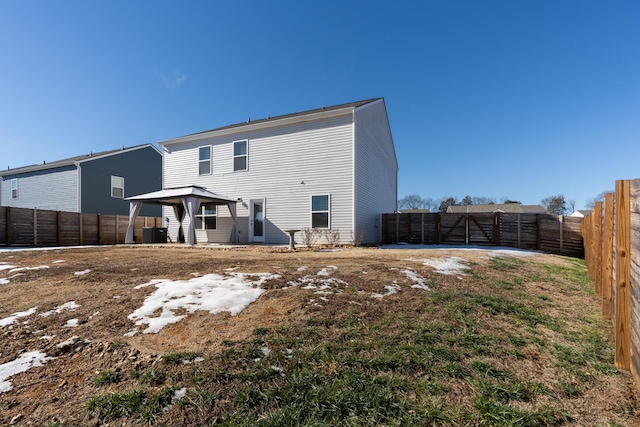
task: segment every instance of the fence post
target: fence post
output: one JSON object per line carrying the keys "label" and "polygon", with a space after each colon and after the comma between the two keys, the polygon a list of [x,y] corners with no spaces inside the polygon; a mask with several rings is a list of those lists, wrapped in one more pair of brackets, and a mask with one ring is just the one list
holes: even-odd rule
{"label": "fence post", "polygon": [[616,201],[616,301],[615,338],[615,364],[619,369],[630,370],[630,291],[630,182],[626,180],[617,180],[615,193]]}
{"label": "fence post", "polygon": [[520,249],[522,245],[521,244],[521,213],[517,213],[517,248]]}
{"label": "fence post", "polygon": [[592,214],[594,234],[592,237],[594,244],[594,253],[593,251],[595,269],[594,270],[595,291],[596,295],[601,296],[603,295],[602,290],[602,269],[599,268],[602,264],[603,235],[602,224],[602,202],[596,202]]}
{"label": "fence post", "polygon": [[424,213],[425,212],[421,213],[421,244],[425,245],[423,244],[425,243],[424,240],[425,231],[424,222]]}
{"label": "fence post", "polygon": [[563,229],[564,217],[561,215],[558,216],[559,226],[559,252],[562,256],[563,252]]}
{"label": "fence post", "polygon": [[501,246],[501,216],[500,212],[496,212],[494,216],[494,245],[499,246]]}
{"label": "fence post", "polygon": [[436,244],[440,244],[441,224],[441,213],[437,213],[436,220]]}
{"label": "fence post", "polygon": [[465,216],[465,245],[468,246],[469,244],[469,216],[467,213]]}
{"label": "fence post", "polygon": [[611,315],[612,284],[613,256],[613,219],[614,214],[613,209],[614,197],[614,193],[606,193],[604,204],[604,226],[602,268],[602,295],[603,299],[602,306],[602,313],[605,318],[610,319]]}

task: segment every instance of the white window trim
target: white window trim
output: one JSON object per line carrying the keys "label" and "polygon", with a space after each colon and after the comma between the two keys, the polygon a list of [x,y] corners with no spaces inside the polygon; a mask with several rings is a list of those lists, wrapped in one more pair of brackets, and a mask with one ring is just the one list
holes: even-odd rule
{"label": "white window trim", "polygon": [[[116,198],[123,199],[124,197],[124,177],[116,176],[112,175],[111,178],[111,196],[112,198]],[[114,185],[114,178],[117,178],[122,180],[122,186],[120,187],[116,185]],[[118,196],[114,195],[114,189],[117,189],[115,188],[123,190],[122,191],[122,196]]]}
{"label": "white window trim", "polygon": [[[200,218],[201,220],[201,227],[195,229],[200,230],[216,230],[218,229],[217,224],[218,226],[218,205],[214,206],[215,212],[214,214],[209,214],[205,215],[204,210],[206,205],[202,204],[200,208],[198,213],[195,216],[195,218]],[[216,217],[216,227],[214,228],[206,228],[206,223],[205,218],[207,218],[208,217]]]}
{"label": "white window trim", "polygon": [[[239,140],[233,141],[232,146],[232,150],[233,150],[232,154],[233,160],[232,168],[233,172],[241,172],[248,171],[249,167],[249,143],[248,139],[242,139],[244,140]],[[235,145],[236,143],[240,143],[243,142],[246,144],[246,153],[243,155],[235,155]],[[235,159],[241,157],[245,157],[246,161],[245,162],[245,169],[240,169],[236,170],[235,167]]]}
{"label": "white window trim", "polygon": [[[211,175],[213,171],[213,150],[211,145],[203,145],[198,147],[198,175],[200,176],[207,175]],[[200,149],[202,148],[209,148],[209,159],[201,160],[200,159]],[[209,172],[207,173],[200,173],[200,164],[204,162],[208,162],[209,166]]]}
{"label": "white window trim", "polygon": [[11,198],[13,199],[17,199],[18,197],[18,180],[17,178],[13,178],[12,180],[11,178]]}
{"label": "white window trim", "polygon": [[[311,210],[310,217],[310,227],[321,230],[331,229],[331,194],[327,193],[328,194],[312,194],[310,198],[310,206]],[[321,196],[327,196],[328,200],[328,210],[321,210],[313,211],[313,197],[318,197]],[[327,213],[327,227],[313,227],[313,213]]]}

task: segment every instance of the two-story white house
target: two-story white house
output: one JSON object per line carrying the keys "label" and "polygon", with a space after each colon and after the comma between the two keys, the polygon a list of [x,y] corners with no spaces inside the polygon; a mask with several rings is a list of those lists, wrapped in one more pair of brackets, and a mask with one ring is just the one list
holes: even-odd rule
{"label": "two-story white house", "polygon": [[[379,243],[381,231],[380,215],[396,211],[398,165],[384,100],[378,98],[231,125],[159,142],[163,152],[163,189],[195,185],[237,201],[237,240],[242,243],[286,244],[289,238],[285,230],[310,228],[338,231],[341,243],[351,243],[355,237],[365,243]],[[203,204],[195,217],[197,243],[230,242],[234,223],[227,207]],[[165,207],[163,213],[169,224],[169,236],[177,236],[178,226],[173,209]]]}

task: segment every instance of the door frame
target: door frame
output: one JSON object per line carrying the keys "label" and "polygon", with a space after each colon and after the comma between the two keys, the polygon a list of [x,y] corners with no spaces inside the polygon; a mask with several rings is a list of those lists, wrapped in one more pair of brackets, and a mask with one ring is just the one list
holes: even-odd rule
{"label": "door frame", "polygon": [[[266,198],[255,198],[249,200],[249,239],[249,243],[265,243],[266,216]],[[260,204],[262,207],[262,220],[263,224],[262,231],[262,236],[254,236],[254,204]]]}

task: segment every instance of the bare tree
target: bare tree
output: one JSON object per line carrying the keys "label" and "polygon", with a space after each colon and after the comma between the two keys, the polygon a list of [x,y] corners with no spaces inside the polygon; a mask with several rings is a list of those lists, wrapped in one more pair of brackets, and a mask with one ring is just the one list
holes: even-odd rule
{"label": "bare tree", "polygon": [[464,206],[468,206],[473,204],[473,200],[471,196],[470,195],[466,195],[462,200],[460,204]]}
{"label": "bare tree", "polygon": [[416,194],[412,194],[404,197],[398,201],[398,209],[402,210],[419,209],[423,209],[424,205],[424,199],[420,195]]}
{"label": "bare tree", "polygon": [[477,197],[472,197],[473,203],[474,204],[479,205],[492,204],[496,203],[496,199],[493,197],[485,197],[475,196]]}
{"label": "bare tree", "polygon": [[612,190],[608,190],[610,191],[604,191],[600,193],[593,198],[589,199],[587,199],[585,203],[585,207],[588,209],[592,209],[595,205],[596,202],[600,202],[604,201],[605,195],[607,193],[611,193],[615,192]]}
{"label": "bare tree", "polygon": [[435,200],[430,197],[428,198],[423,199],[423,208],[429,211],[430,212],[436,212],[439,206],[439,203]]}
{"label": "bare tree", "polygon": [[549,214],[560,215],[566,215],[569,209],[567,202],[563,194],[557,194],[559,195],[550,196],[545,198],[541,200],[541,204]]}

